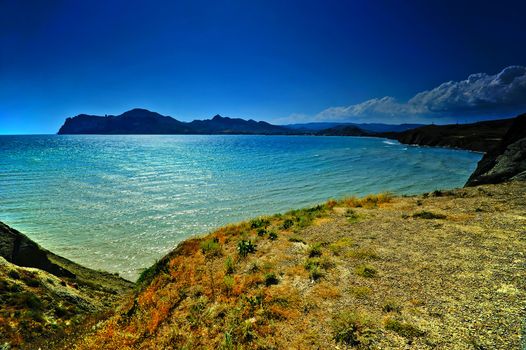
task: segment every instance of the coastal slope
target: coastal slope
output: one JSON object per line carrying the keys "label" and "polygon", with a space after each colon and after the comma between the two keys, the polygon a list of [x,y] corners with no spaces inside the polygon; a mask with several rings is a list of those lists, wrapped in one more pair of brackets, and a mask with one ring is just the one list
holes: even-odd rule
{"label": "coastal slope", "polygon": [[131,292],[134,284],[112,274],[89,269],[45,250],[18,231],[0,222],[0,349],[52,349],[70,341],[81,325],[85,325],[89,319],[96,319],[116,305],[123,295]]}
{"label": "coastal slope", "polygon": [[525,225],[526,187],[524,182],[512,181],[507,183],[436,192],[410,197],[392,197],[386,194],[332,201],[319,206],[252,220],[221,228],[204,237],[186,240],[142,275],[138,282],[138,292],[121,305],[114,315],[80,337],[74,349],[184,349],[271,349],[294,348],[307,349],[348,348],[404,349],[519,349],[526,304],[526,242],[523,238]]}

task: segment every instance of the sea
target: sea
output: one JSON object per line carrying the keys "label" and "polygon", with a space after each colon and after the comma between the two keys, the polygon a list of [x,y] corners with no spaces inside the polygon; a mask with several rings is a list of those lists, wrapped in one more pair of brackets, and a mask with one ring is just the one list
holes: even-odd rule
{"label": "sea", "polygon": [[379,138],[357,137],[206,135],[30,135],[26,136],[0,136],[0,220],[25,234],[45,248],[85,266],[120,274],[124,278],[135,280],[141,272],[188,237],[204,234],[220,226],[259,216],[315,205],[329,199],[383,192],[408,195],[463,186],[482,155],[469,151],[402,145],[395,141]]}

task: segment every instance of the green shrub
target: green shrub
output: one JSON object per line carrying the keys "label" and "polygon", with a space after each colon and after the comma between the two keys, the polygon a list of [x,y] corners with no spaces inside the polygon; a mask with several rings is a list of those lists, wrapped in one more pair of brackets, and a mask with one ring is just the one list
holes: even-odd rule
{"label": "green shrub", "polygon": [[336,265],[334,262],[334,261],[327,257],[323,257],[319,259],[319,266],[324,269],[327,270],[328,270],[336,266]]}
{"label": "green shrub", "polygon": [[20,279],[20,274],[15,270],[11,270],[8,272],[8,276],[13,279],[17,279],[16,280]]}
{"label": "green shrub", "polygon": [[369,345],[375,332],[373,323],[369,317],[363,313],[353,312],[345,312],[336,316],[332,321],[333,335],[334,340],[338,343],[342,343],[351,346]]}
{"label": "green shrub", "polygon": [[245,257],[250,253],[254,253],[256,250],[256,246],[249,240],[242,240],[238,242],[237,247],[238,253],[241,257]]}
{"label": "green shrub", "polygon": [[386,321],[385,326],[386,329],[396,332],[400,336],[410,339],[417,337],[421,337],[421,336],[425,335],[425,332],[410,324],[406,322],[402,322],[391,318]]}
{"label": "green shrub", "polygon": [[263,299],[262,295],[258,294],[250,296],[246,296],[245,295],[244,300],[251,310],[255,310],[257,308],[261,307],[263,303]]}
{"label": "green shrub", "polygon": [[382,308],[383,311],[387,313],[391,312],[395,312],[399,313],[401,310],[401,306],[393,300],[386,300]]}
{"label": "green shrub", "polygon": [[352,209],[347,209],[345,215],[349,221],[350,222],[355,222],[359,219],[359,215]]}
{"label": "green shrub", "polygon": [[234,350],[235,348],[232,336],[229,332],[225,332],[224,335],[224,339],[221,345],[220,349],[223,350]]}
{"label": "green shrub", "polygon": [[445,219],[446,217],[446,215],[433,213],[428,211],[421,211],[419,212],[415,213],[411,216],[414,218],[429,219]]}
{"label": "green shrub", "polygon": [[260,271],[260,268],[257,262],[253,262],[249,268],[249,272],[254,273],[255,273]]}
{"label": "green shrub", "polygon": [[275,285],[279,283],[279,281],[277,277],[274,273],[266,273],[264,277],[265,285],[268,286]]}
{"label": "green shrub", "polygon": [[232,291],[235,281],[233,277],[229,275],[225,275],[223,281],[224,287],[227,294],[230,294],[231,290]]}
{"label": "green shrub", "polygon": [[321,268],[321,260],[318,258],[308,258],[304,265],[305,269],[309,272],[309,276],[312,281],[316,281],[323,277],[325,275],[324,274]]}
{"label": "green shrub", "polygon": [[316,257],[320,257],[322,254],[322,248],[320,243],[316,243],[309,248],[308,255],[311,258]]}
{"label": "green shrub", "polygon": [[323,277],[324,275],[324,273],[319,266],[313,266],[309,271],[309,277],[312,281],[316,281]]}
{"label": "green shrub", "polygon": [[42,309],[43,304],[41,300],[34,294],[29,292],[24,292],[16,295],[13,300],[15,304],[19,306],[26,307],[34,311]]}
{"label": "green shrub", "polygon": [[278,237],[277,233],[273,231],[272,230],[269,234],[269,239],[272,240],[276,240]]}
{"label": "green shrub", "polygon": [[264,218],[257,218],[250,221],[250,226],[252,229],[263,228],[261,227],[265,228],[270,225],[270,221],[268,219]]}
{"label": "green shrub", "polygon": [[[139,276],[136,283],[136,287],[140,290],[145,286],[147,286],[158,274],[162,272],[166,272],[167,270],[166,260],[160,260],[162,261],[157,261],[151,266],[143,271]],[[61,281],[61,285],[65,286],[67,282]]]}
{"label": "green shrub", "polygon": [[373,267],[369,265],[360,265],[355,268],[355,273],[360,276],[364,277],[369,278],[375,277],[377,274],[377,270]]}
{"label": "green shrub", "polygon": [[353,246],[353,241],[349,238],[348,237],[344,237],[335,242],[331,243],[328,247],[331,252],[335,255],[340,255],[346,250]]}
{"label": "green shrub", "polygon": [[318,258],[311,258],[307,259],[304,265],[305,269],[310,271],[313,267],[319,267],[320,265],[320,259]]}
{"label": "green shrub", "polygon": [[24,282],[27,286],[36,288],[37,287],[41,286],[41,282],[37,279],[33,277],[25,276],[22,277],[22,278]]}
{"label": "green shrub", "polygon": [[192,327],[196,327],[199,326],[209,313],[207,309],[208,300],[206,296],[201,296],[190,306],[189,311],[189,315],[186,317]]}
{"label": "green shrub", "polygon": [[291,242],[296,242],[306,244],[306,242],[301,238],[297,236],[293,236],[288,239]]}
{"label": "green shrub", "polygon": [[287,220],[286,218],[281,226],[281,229],[286,230],[287,230],[293,226],[294,224],[293,220],[289,218]]}
{"label": "green shrub", "polygon": [[208,239],[201,242],[200,245],[201,250],[204,255],[208,257],[220,256],[221,254],[221,246],[217,238],[211,238],[213,239]]}
{"label": "green shrub", "polygon": [[235,269],[235,265],[234,261],[231,256],[228,256],[225,261],[225,271],[227,275],[233,274]]}
{"label": "green shrub", "polygon": [[297,220],[296,224],[297,228],[302,229],[300,228],[305,228],[311,225],[313,221],[314,217],[312,215],[308,215],[302,215],[297,218]]}
{"label": "green shrub", "polygon": [[259,228],[257,232],[258,236],[262,237],[263,236],[267,233],[266,229],[262,228]]}

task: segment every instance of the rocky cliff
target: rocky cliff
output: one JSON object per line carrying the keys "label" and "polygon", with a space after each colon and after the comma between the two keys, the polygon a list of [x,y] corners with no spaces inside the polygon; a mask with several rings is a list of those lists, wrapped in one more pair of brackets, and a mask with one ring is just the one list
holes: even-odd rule
{"label": "rocky cliff", "polygon": [[513,120],[513,122],[504,136],[501,142],[493,149],[486,153],[479,163],[476,169],[467,181],[466,186],[473,186],[483,184],[493,184],[503,182],[512,179],[526,179],[526,114],[522,114]]}
{"label": "rocky cliff", "polygon": [[423,146],[434,146],[454,148],[483,152],[488,152],[497,146],[501,141],[513,122],[513,119],[504,119],[500,120],[485,121],[469,124],[429,125],[398,133],[386,133],[379,135],[394,139],[404,144],[413,144]]}

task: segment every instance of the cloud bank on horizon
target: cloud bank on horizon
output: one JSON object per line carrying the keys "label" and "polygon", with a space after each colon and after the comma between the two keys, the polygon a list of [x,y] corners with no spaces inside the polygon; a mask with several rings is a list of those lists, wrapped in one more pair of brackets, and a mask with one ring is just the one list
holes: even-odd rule
{"label": "cloud bank on horizon", "polygon": [[508,66],[497,74],[491,75],[484,73],[471,74],[466,80],[446,82],[430,90],[420,92],[406,102],[401,102],[392,97],[374,98],[358,104],[353,105],[327,108],[313,117],[314,121],[390,122],[418,122],[441,121],[448,122],[456,118],[461,117],[468,119],[479,119],[485,116],[505,116],[518,111],[526,107],[526,66]]}

